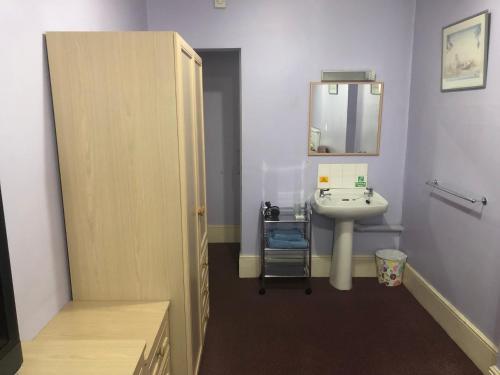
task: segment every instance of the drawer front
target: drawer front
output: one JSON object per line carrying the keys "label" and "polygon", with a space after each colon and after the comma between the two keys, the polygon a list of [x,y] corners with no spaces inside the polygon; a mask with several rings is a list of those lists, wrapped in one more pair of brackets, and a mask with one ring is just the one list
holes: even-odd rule
{"label": "drawer front", "polygon": [[208,320],[209,316],[210,309],[209,304],[209,294],[206,294],[205,298],[203,299],[202,310],[202,321],[207,320]]}
{"label": "drawer front", "polygon": [[202,333],[202,342],[204,342],[210,312],[209,303],[209,297],[208,294],[206,300],[204,300],[203,305],[202,313],[202,317],[201,321],[202,321],[201,327]]}
{"label": "drawer front", "polygon": [[141,356],[141,359],[139,363],[138,362],[138,367],[135,373],[133,374],[144,375],[150,375],[146,360],[145,360],[144,356]]}
{"label": "drawer front", "polygon": [[138,374],[139,375],[147,375],[148,371],[146,367],[144,366],[142,366],[139,371]]}
{"label": "drawer front", "polygon": [[203,256],[204,252],[206,252],[208,247],[208,238],[206,238],[201,240],[200,245],[198,251],[199,249],[199,255],[201,259]]}
{"label": "drawer front", "polygon": [[208,253],[209,252],[205,251],[201,259],[200,264],[200,291],[201,313],[203,310],[203,304],[206,299],[208,299],[209,289],[209,272],[208,257]]}
{"label": "drawer front", "polygon": [[202,271],[201,276],[200,289],[200,293],[203,295],[205,291],[209,291],[209,275],[208,266],[203,270]]}
{"label": "drawer front", "polygon": [[200,275],[203,274],[204,271],[208,271],[208,245],[204,245],[201,252],[200,259],[200,264],[199,262],[200,268]]}
{"label": "drawer front", "polygon": [[170,370],[170,361],[171,363],[170,354],[170,347],[168,347],[166,352],[163,357],[162,361],[160,365],[158,373],[153,375],[169,375],[171,371]]}
{"label": "drawer front", "polygon": [[152,375],[160,374],[159,370],[165,357],[167,353],[170,354],[169,332],[168,315],[165,324],[162,328],[162,330],[160,334],[160,338],[153,354],[151,362],[149,365],[149,374]]}
{"label": "drawer front", "polygon": [[170,346],[169,339],[167,336],[163,341],[156,355],[153,367],[151,367],[150,371],[150,375],[163,375],[165,372],[166,365],[170,363]]}
{"label": "drawer front", "polygon": [[205,338],[206,331],[209,315],[209,306],[210,298],[208,278],[208,271],[205,277],[202,282],[201,294],[200,298],[201,298],[200,320],[201,324],[201,328],[202,346]]}
{"label": "drawer front", "polygon": [[209,290],[208,275],[208,271],[207,273],[202,281],[200,290],[201,312],[204,312],[205,308],[205,305],[208,305],[209,297]]}
{"label": "drawer front", "polygon": [[202,321],[208,316],[209,304],[209,296],[210,295],[206,294],[202,301],[201,314],[201,321]]}
{"label": "drawer front", "polygon": [[204,266],[203,264],[200,270],[200,284],[202,287],[207,283],[209,271],[208,264],[205,264]]}
{"label": "drawer front", "polygon": [[206,331],[209,315],[209,276],[208,253],[208,247],[203,250],[200,259],[200,314],[202,345],[203,345],[205,337]]}
{"label": "drawer front", "polygon": [[203,325],[207,320],[208,322],[210,306],[210,295],[208,287],[208,282],[206,285],[206,289],[203,289],[206,291],[202,296],[201,312],[202,316],[201,317],[202,327],[203,329]]}
{"label": "drawer front", "polygon": [[208,323],[208,315],[207,317],[203,319],[202,329],[203,341],[203,343],[205,339],[206,331]]}

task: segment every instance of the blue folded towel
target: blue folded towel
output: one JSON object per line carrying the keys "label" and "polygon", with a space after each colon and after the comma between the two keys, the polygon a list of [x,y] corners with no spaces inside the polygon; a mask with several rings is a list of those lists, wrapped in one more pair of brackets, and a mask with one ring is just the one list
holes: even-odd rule
{"label": "blue folded towel", "polygon": [[304,249],[308,247],[308,240],[304,239],[304,238],[293,240],[284,240],[276,239],[272,237],[268,237],[268,245],[270,248],[287,249]]}
{"label": "blue folded towel", "polygon": [[275,229],[270,231],[269,236],[274,239],[277,240],[283,240],[287,241],[302,240],[304,239],[304,233],[300,230],[297,228],[293,228],[291,229]]}

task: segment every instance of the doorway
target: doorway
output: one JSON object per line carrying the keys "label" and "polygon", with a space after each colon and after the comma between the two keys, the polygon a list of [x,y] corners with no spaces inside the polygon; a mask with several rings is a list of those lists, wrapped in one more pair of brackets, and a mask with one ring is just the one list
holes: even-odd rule
{"label": "doorway", "polygon": [[240,49],[201,49],[197,51],[203,61],[203,83],[204,105],[205,140],[208,228],[208,243],[231,243],[240,242],[241,202],[241,98]]}

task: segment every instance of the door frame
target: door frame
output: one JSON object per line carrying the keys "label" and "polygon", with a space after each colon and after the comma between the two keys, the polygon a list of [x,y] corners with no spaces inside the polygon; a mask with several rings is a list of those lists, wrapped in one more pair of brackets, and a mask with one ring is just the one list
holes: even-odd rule
{"label": "door frame", "polygon": [[[241,243],[242,236],[242,227],[241,223],[243,222],[243,194],[242,190],[243,174],[244,172],[242,168],[243,143],[242,134],[242,120],[243,106],[242,97],[243,93],[242,86],[242,61],[241,48],[195,48],[196,53],[197,53],[203,58],[203,53],[232,52],[237,52],[238,78],[239,100],[239,114],[238,118],[239,134],[239,144],[240,148],[239,157],[239,167],[240,175],[239,180],[240,210],[239,214],[240,218],[239,231],[238,229],[240,242]],[[241,252],[241,245],[239,248],[239,252]]]}

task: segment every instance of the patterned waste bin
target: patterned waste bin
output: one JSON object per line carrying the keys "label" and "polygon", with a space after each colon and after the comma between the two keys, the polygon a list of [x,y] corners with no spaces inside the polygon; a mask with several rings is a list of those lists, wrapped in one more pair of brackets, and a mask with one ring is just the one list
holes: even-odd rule
{"label": "patterned waste bin", "polygon": [[378,280],[380,284],[384,284],[391,287],[400,285],[402,282],[402,278],[407,256],[399,250],[393,249],[383,249],[375,252],[377,266]]}

